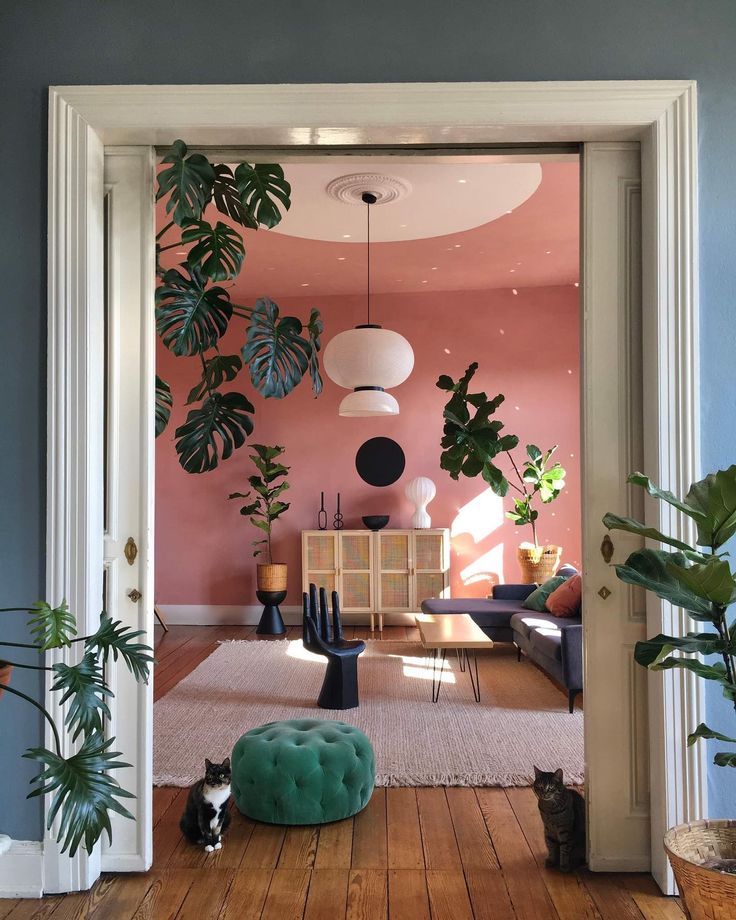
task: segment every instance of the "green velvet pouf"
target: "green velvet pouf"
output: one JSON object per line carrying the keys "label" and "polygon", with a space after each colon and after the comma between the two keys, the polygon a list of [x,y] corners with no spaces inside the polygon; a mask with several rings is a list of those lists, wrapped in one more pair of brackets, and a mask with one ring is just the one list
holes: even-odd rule
{"label": "green velvet pouf", "polygon": [[343,722],[301,719],[269,723],[247,732],[236,742],[232,754],[232,789],[236,804],[241,813],[257,821],[287,825],[312,825],[340,820],[360,812],[369,801],[374,787],[375,759],[370,741],[360,730]]}

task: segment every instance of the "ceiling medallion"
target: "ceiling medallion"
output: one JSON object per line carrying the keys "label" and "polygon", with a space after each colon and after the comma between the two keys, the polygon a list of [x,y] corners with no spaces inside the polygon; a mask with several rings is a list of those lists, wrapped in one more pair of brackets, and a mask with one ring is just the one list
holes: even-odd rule
{"label": "ceiling medallion", "polygon": [[371,192],[375,197],[375,205],[387,204],[405,198],[412,190],[411,184],[404,179],[394,176],[371,173],[360,173],[341,176],[330,181],[326,187],[327,194],[332,198],[344,203],[360,205],[364,204],[362,196],[366,192]]}

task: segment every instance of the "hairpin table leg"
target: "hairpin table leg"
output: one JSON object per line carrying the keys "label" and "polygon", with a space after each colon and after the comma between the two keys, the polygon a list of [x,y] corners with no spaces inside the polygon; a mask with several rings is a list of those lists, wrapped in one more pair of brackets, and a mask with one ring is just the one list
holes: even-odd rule
{"label": "hairpin table leg", "polygon": [[[478,672],[477,657],[475,650],[472,650],[472,660],[469,656],[466,648],[463,653],[470,678],[475,701],[480,703],[480,688]],[[473,675],[473,667],[474,665],[475,675]]]}
{"label": "hairpin table leg", "polygon": [[442,682],[442,678],[446,656],[446,649],[442,649],[439,666],[439,672],[437,675],[437,669],[438,649],[433,649],[433,673],[432,696],[433,703],[437,703],[439,696]]}

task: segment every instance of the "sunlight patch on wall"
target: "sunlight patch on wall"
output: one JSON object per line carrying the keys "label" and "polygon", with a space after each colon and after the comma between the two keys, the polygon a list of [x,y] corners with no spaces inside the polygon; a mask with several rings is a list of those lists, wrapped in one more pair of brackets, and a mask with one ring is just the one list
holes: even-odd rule
{"label": "sunlight patch on wall", "polygon": [[490,585],[504,583],[503,556],[504,544],[500,543],[461,570],[460,574],[464,585],[470,585],[478,582],[487,581]]}
{"label": "sunlight patch on wall", "polygon": [[470,534],[474,542],[479,543],[504,523],[503,500],[488,488],[460,508],[451,525],[451,537],[456,537],[466,533]]}

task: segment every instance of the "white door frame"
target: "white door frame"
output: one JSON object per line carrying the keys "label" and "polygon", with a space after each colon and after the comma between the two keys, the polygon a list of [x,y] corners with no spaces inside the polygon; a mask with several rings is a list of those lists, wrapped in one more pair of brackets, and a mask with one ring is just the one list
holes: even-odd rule
{"label": "white door frame", "polygon": [[[657,482],[681,494],[700,473],[699,462],[696,85],[691,81],[203,86],[63,86],[49,89],[49,170],[47,599],[55,602],[65,595],[78,618],[80,630],[94,629],[99,613],[102,571],[102,249],[103,147],[167,144],[181,136],[191,145],[228,145],[330,149],[337,146],[456,145],[639,141],[642,149],[645,469]],[[671,889],[660,841],[664,828],[706,813],[703,746],[686,749],[685,737],[704,711],[701,688],[691,675],[670,671],[649,678],[652,821],[652,870],[662,886]],[[81,852],[73,860],[59,856],[51,837],[46,836],[44,891],[63,891],[90,887],[99,872],[99,857]],[[651,597],[646,601],[649,632],[677,633],[686,627],[683,612]],[[689,523],[652,504],[647,510],[648,522],[682,539],[691,537]],[[55,651],[53,660],[66,659],[74,650]],[[47,688],[46,703],[54,713],[57,705]]]}

